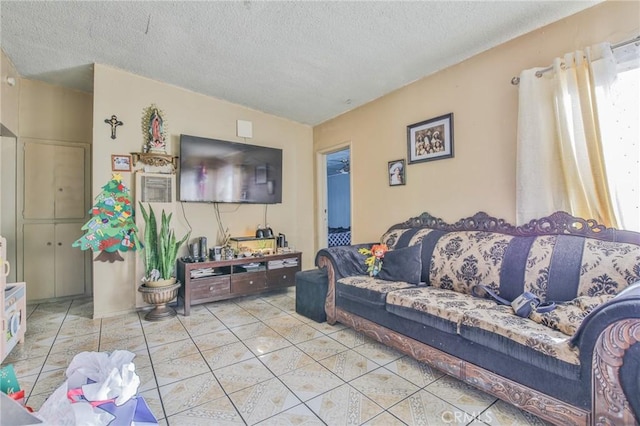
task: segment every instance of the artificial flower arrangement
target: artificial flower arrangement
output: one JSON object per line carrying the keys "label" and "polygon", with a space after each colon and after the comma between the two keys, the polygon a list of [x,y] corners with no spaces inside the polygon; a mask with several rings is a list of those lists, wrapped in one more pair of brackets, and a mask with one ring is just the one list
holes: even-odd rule
{"label": "artificial flower arrangement", "polygon": [[388,250],[387,244],[375,244],[370,249],[362,248],[358,250],[361,254],[369,256],[365,260],[365,264],[367,267],[367,271],[371,277],[377,276],[382,268],[383,260],[385,254]]}

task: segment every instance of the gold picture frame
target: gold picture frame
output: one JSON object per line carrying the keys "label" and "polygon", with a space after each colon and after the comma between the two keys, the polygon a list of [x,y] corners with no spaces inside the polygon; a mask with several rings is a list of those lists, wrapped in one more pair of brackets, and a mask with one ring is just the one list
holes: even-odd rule
{"label": "gold picture frame", "polygon": [[131,155],[111,155],[112,171],[129,172],[131,171]]}

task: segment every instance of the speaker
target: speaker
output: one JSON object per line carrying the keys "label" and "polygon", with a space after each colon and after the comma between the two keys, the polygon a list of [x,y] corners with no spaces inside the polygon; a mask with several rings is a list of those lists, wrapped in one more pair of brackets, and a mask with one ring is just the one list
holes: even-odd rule
{"label": "speaker", "polygon": [[199,252],[201,260],[206,260],[208,252],[207,247],[207,238],[205,237],[200,237],[199,240]]}

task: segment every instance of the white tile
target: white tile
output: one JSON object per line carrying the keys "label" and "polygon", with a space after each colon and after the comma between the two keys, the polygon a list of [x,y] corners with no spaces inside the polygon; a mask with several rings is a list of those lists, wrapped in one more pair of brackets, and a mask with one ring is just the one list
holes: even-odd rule
{"label": "white tile", "polygon": [[191,377],[210,371],[209,367],[199,352],[195,354],[160,362],[159,364],[153,363],[153,370],[155,374],[158,386],[160,386]]}
{"label": "white tile", "polygon": [[552,424],[534,415],[519,409],[512,405],[500,400],[498,400],[486,410],[477,416],[478,420],[490,425],[496,425],[500,426],[505,425],[514,425],[514,424],[526,426],[547,426]]}
{"label": "white tile", "polygon": [[330,357],[320,360],[320,363],[340,378],[346,381],[350,381],[369,372],[379,368],[379,365],[361,354],[352,350],[348,350]]}
{"label": "white tile", "polygon": [[220,398],[224,396],[224,392],[211,372],[206,373],[172,383],[159,388],[165,412],[169,416],[192,408],[207,402]]}
{"label": "white tile", "polygon": [[199,352],[198,348],[190,338],[178,341],[156,346],[149,348],[149,354],[154,365],[169,360],[195,354]]}
{"label": "white tile", "polygon": [[321,360],[337,354],[348,349],[347,347],[328,337],[325,336],[317,338],[298,344],[297,346],[310,356],[316,360]]}
{"label": "white tile", "polygon": [[444,373],[432,368],[426,364],[418,361],[408,356],[404,356],[385,365],[385,368],[421,387],[427,386],[444,375]]}
{"label": "white tile", "polygon": [[460,409],[468,413],[480,413],[496,401],[496,398],[485,393],[455,378],[445,375],[436,381],[425,387],[425,390],[434,394]]}
{"label": "white tile", "polygon": [[411,425],[442,425],[446,424],[457,425],[465,425],[474,420],[474,416],[459,409],[430,393],[423,390],[421,390],[401,401],[390,408],[389,412],[405,423]]}
{"label": "white tile", "polygon": [[230,394],[229,396],[240,414],[248,424],[254,424],[268,418],[283,412],[301,403],[301,401],[285,386],[278,379],[274,378],[269,380],[256,384]]}
{"label": "white tile", "polygon": [[239,340],[234,333],[225,328],[224,329],[205,334],[194,336],[192,338],[198,349],[202,352],[208,351],[219,347],[238,342]]}
{"label": "white tile", "polygon": [[317,362],[303,366],[280,376],[280,380],[295,393],[297,397],[304,401],[311,399],[319,395],[344,384],[344,381]]}
{"label": "white tile", "polygon": [[275,377],[257,358],[247,360],[218,369],[214,370],[214,374],[222,386],[225,392],[229,394],[271,379]]}
{"label": "white tile", "polygon": [[291,408],[272,417],[266,419],[258,423],[258,425],[263,426],[324,426],[325,423],[316,416],[308,407],[303,404],[299,404]]}
{"label": "white tile", "polygon": [[205,426],[230,426],[245,425],[244,421],[231,402],[228,397],[224,396],[217,399],[167,417],[168,422],[172,425]]}
{"label": "white tile", "polygon": [[379,368],[349,382],[351,385],[362,393],[366,395],[378,404],[386,409],[411,395],[420,389],[417,386],[390,371],[383,368]]}
{"label": "white tile", "polygon": [[326,335],[336,340],[347,347],[352,348],[362,345],[368,342],[368,341],[365,335],[356,331],[351,329],[346,328],[341,330],[339,330]]}
{"label": "white tile", "polygon": [[211,350],[202,352],[202,355],[209,366],[214,371],[221,368],[247,360],[254,359],[255,356],[242,342],[238,341],[237,342],[215,348]]}
{"label": "white tile", "polygon": [[312,358],[307,355],[300,349],[294,346],[290,346],[261,356],[259,358],[262,363],[267,366],[271,372],[279,376],[285,373],[290,372],[307,364],[315,362]]}
{"label": "white tile", "polygon": [[404,355],[395,349],[375,341],[371,341],[355,347],[354,350],[381,365],[385,365],[402,357]]}
{"label": "white tile", "polygon": [[322,394],[306,403],[327,425],[359,425],[380,414],[384,409],[352,387],[347,384],[341,386]]}

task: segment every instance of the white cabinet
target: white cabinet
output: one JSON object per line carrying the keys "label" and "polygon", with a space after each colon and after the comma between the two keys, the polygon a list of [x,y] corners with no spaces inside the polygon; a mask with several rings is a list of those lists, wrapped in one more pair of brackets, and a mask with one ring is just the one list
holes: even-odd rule
{"label": "white cabinet", "polygon": [[26,141],[24,145],[24,203],[23,216],[24,220],[45,219],[83,219],[86,213],[85,190],[85,161],[87,146],[81,143],[76,146],[51,144]]}
{"label": "white cabinet", "polygon": [[24,224],[24,280],[29,283],[27,290],[27,300],[35,300],[84,294],[85,290],[85,253],[76,248],[72,247],[72,243],[83,235],[81,228],[84,222],[76,223],[63,223],[51,224],[47,223],[29,224]]}
{"label": "white cabinet", "polygon": [[90,288],[87,284],[90,255],[70,245],[83,235],[81,228],[88,219],[90,176],[89,162],[90,145],[85,143],[65,142],[25,138],[21,138],[22,156],[18,173],[22,178],[23,191],[18,203],[22,211],[18,221],[18,227],[22,231],[21,244],[18,248],[22,252],[21,279],[30,283],[27,289],[27,300],[38,300],[86,294]]}

